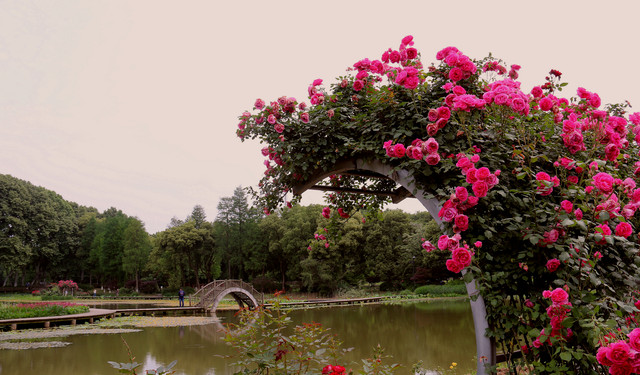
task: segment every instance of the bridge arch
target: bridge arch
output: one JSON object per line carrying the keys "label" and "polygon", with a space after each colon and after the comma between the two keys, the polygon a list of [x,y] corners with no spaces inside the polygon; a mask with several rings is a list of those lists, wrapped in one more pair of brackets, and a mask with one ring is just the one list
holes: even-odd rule
{"label": "bridge arch", "polygon": [[[318,186],[317,183],[333,174],[362,175],[368,173],[370,177],[375,178],[391,179],[402,187],[389,192],[361,191],[356,193],[382,195],[391,197],[393,203],[397,203],[406,198],[416,198],[430,214],[442,229],[442,222],[439,218],[440,204],[436,198],[428,198],[422,189],[417,188],[414,180],[408,171],[401,169],[395,169],[391,166],[383,163],[377,159],[369,159],[355,158],[336,162],[329,170],[318,170],[302,184],[293,187],[293,193],[299,195],[308,190],[334,190],[327,186]],[[484,334],[488,328],[487,313],[483,297],[478,291],[475,279],[465,284],[469,298],[473,317],[478,361],[477,366],[477,374],[484,374],[488,368],[496,363],[495,343]]]}
{"label": "bridge arch", "polygon": [[238,304],[240,308],[245,308],[254,309],[263,303],[263,296],[252,285],[241,280],[216,280],[201,288],[192,296],[196,301],[196,306],[202,307],[211,312],[215,312],[219,304],[226,295],[231,295]]}

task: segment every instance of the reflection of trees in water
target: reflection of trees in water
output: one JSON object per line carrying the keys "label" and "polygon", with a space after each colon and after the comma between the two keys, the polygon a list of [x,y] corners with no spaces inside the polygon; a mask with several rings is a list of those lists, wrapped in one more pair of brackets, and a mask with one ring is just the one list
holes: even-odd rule
{"label": "reflection of trees in water", "polygon": [[393,353],[394,361],[409,367],[419,360],[423,360],[426,367],[448,366],[452,361],[458,362],[462,370],[475,368],[473,360],[475,353],[475,340],[472,316],[468,302],[460,301],[458,302],[436,302],[385,306],[375,305],[361,307],[332,309],[330,314],[324,309],[297,311],[292,315],[293,321],[316,321],[331,329],[344,343],[344,347],[355,347],[354,351],[350,354],[350,360],[358,360],[370,355],[372,347],[379,343],[385,348],[387,354]]}
{"label": "reflection of trees in water", "polygon": [[[299,310],[290,313],[295,324],[317,321],[330,329],[345,343],[343,347],[355,347],[346,361],[357,361],[370,355],[373,347],[379,342],[386,350],[387,354],[393,354],[394,362],[401,363],[408,368],[422,358],[426,367],[447,366],[453,361],[458,362],[461,371],[474,369],[475,343],[472,318],[468,302],[456,301],[425,304],[377,305]],[[142,332],[123,334],[138,362],[155,361],[160,365],[167,364],[174,360],[178,360],[176,375],[206,375],[211,374],[222,375],[234,373],[228,366],[234,360],[218,357],[232,354],[232,350],[224,343],[218,324],[187,327],[145,328]],[[70,346],[63,348],[36,349],[26,351],[0,350],[0,361],[5,371],[18,374],[39,373],[51,375],[81,374],[96,375],[115,373],[106,361],[128,362],[128,353],[119,335],[100,335],[74,336],[61,340],[73,342]],[[218,315],[224,321],[233,321],[233,312],[218,311]]]}

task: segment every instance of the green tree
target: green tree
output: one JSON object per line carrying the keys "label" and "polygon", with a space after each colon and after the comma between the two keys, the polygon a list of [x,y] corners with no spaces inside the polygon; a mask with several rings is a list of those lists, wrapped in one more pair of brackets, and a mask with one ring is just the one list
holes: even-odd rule
{"label": "green tree", "polygon": [[139,291],[140,272],[141,273],[148,261],[151,248],[151,242],[142,222],[138,219],[134,217],[128,220],[128,224],[124,232],[123,237],[124,247],[122,261],[122,267],[125,272],[134,276],[136,281],[136,291]]}
{"label": "green tree", "polygon": [[223,262],[226,266],[226,278],[242,278],[247,275],[244,264],[250,252],[257,251],[256,246],[260,246],[258,238],[259,233],[257,223],[260,216],[255,208],[249,206],[246,193],[241,187],[237,187],[234,191],[233,196],[221,198],[218,207],[218,213],[214,225],[216,237],[218,239],[217,246],[221,250]]}
{"label": "green tree", "polygon": [[180,226],[170,228],[158,234],[157,240],[157,244],[161,252],[165,251],[169,253],[175,264],[184,265],[181,270],[183,274],[182,280],[187,280],[186,270],[191,271],[191,279],[195,279],[196,287],[200,289],[200,278],[201,272],[205,274],[213,270],[212,263],[215,259],[214,244],[211,225],[205,222],[200,229],[196,228],[195,221],[191,220]]}

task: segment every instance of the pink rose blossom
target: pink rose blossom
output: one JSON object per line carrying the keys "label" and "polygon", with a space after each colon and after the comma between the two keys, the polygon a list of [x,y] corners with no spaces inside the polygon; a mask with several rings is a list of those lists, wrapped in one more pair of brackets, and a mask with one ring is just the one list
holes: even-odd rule
{"label": "pink rose blossom", "polygon": [[424,157],[424,158],[428,165],[437,165],[441,159],[438,153],[435,154],[429,154]]}
{"label": "pink rose blossom", "polygon": [[582,210],[578,208],[574,212],[574,214],[577,220],[582,220],[583,216],[583,214]]}
{"label": "pink rose blossom", "polygon": [[462,214],[460,214],[455,217],[454,222],[456,227],[461,231],[466,231],[468,228],[469,221],[467,216]]}
{"label": "pink rose blossom", "polygon": [[353,85],[353,89],[356,91],[361,91],[364,87],[364,82],[361,80],[356,80]]}
{"label": "pink rose blossom", "polygon": [[571,213],[573,209],[573,204],[572,202],[567,200],[563,200],[561,203],[561,208],[568,213]]}
{"label": "pink rose blossom", "polygon": [[547,268],[549,272],[554,272],[557,270],[560,265],[560,261],[558,259],[554,258],[549,260],[548,260],[546,264],[546,268]]}
{"label": "pink rose blossom", "polygon": [[463,187],[460,186],[455,188],[455,194],[458,200],[460,200],[460,202],[462,202],[466,201],[469,195],[467,189],[464,187]]}
{"label": "pink rose blossom", "polygon": [[489,188],[486,182],[482,181],[478,181],[472,184],[472,189],[476,197],[481,198],[486,196]]}
{"label": "pink rose blossom", "polygon": [[616,236],[620,236],[626,238],[627,238],[632,234],[633,230],[630,224],[626,222],[622,222],[618,223],[615,229],[615,232]]}
{"label": "pink rose blossom", "polygon": [[259,110],[262,110],[264,108],[265,104],[264,100],[260,99],[257,99],[255,102],[254,107]]}
{"label": "pink rose blossom", "polygon": [[330,207],[324,207],[322,211],[322,216],[328,219],[330,218],[330,214],[331,210]]}
{"label": "pink rose blossom", "polygon": [[560,288],[556,288],[551,292],[550,299],[551,299],[553,303],[560,304],[564,304],[568,302],[568,294],[564,289]]}
{"label": "pink rose blossom", "polygon": [[448,270],[452,272],[457,273],[461,272],[464,268],[465,267],[461,264],[452,259],[448,259],[446,262],[446,266]]}
{"label": "pink rose blossom", "polygon": [[309,123],[309,113],[305,112],[303,113],[301,113],[300,116],[301,121],[306,124],[307,123]]}
{"label": "pink rose blossom", "polygon": [[602,193],[607,194],[613,191],[614,180],[612,176],[607,173],[603,172],[598,172],[593,178],[593,183]]}
{"label": "pink rose blossom", "polygon": [[452,255],[452,259],[456,262],[460,264],[463,268],[469,266],[471,263],[471,254],[467,249],[460,247],[453,250]]}

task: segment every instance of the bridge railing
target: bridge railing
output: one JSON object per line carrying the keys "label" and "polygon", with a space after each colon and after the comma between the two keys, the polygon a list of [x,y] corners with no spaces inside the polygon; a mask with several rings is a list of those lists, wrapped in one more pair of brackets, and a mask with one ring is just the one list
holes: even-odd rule
{"label": "bridge railing", "polygon": [[251,293],[260,304],[264,304],[264,299],[263,294],[257,291],[251,284],[239,279],[232,280],[215,280],[199,289],[197,292],[190,296],[191,303],[197,306],[200,305],[205,305],[212,301],[215,297],[217,292],[221,292],[229,288],[235,287],[243,289]]}

